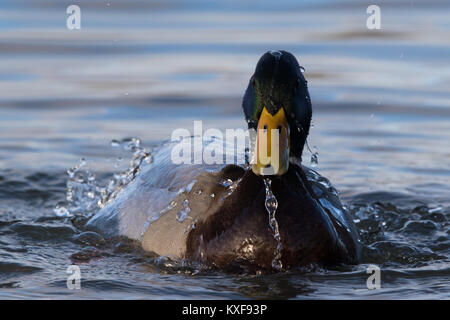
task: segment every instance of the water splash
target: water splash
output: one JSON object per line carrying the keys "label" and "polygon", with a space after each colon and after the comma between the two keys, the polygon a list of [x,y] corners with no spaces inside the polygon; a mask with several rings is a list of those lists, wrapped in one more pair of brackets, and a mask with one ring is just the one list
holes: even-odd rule
{"label": "water splash", "polygon": [[262,181],[264,181],[266,192],[265,205],[266,209],[269,214],[269,223],[271,230],[272,228],[274,238],[277,242],[277,246],[275,250],[274,257],[272,261],[272,267],[280,272],[282,270],[281,253],[283,247],[282,246],[278,223],[275,216],[278,205],[278,201],[273,194],[271,186],[271,182],[270,178],[266,178]]}
{"label": "water splash", "polygon": [[150,152],[140,146],[141,142],[139,138],[127,138],[120,141],[112,140],[110,144],[113,148],[121,148],[126,151],[133,153],[127,169],[121,172],[115,173],[109,181],[107,187],[102,189],[102,195],[97,204],[101,208],[114,199],[124,186],[131,182],[139,172],[143,164],[149,164],[153,162],[153,157]]}
{"label": "water splash", "polygon": [[[63,216],[70,217],[76,215],[90,216],[94,214],[101,208],[114,199],[117,195],[128,183],[132,181],[139,172],[144,164],[149,164],[153,162],[153,157],[150,151],[140,146],[141,142],[139,138],[128,138],[121,140],[112,140],[109,145],[113,148],[119,148],[127,152],[133,153],[128,167],[123,171],[115,172],[105,185],[102,185],[101,181],[97,180],[95,175],[90,172],[87,159],[82,158],[76,166],[67,170],[69,178],[66,184],[66,201],[58,204],[54,209],[54,213],[58,216]],[[123,157],[118,157],[115,167],[119,167],[119,162],[123,162]]]}
{"label": "water splash", "polygon": [[242,177],[236,180],[237,181],[231,182],[233,183],[229,185],[228,190],[227,196],[229,196],[236,190],[240,183],[242,179]]}
{"label": "water splash", "polygon": [[224,200],[232,194],[237,188],[239,184],[242,179],[242,177],[234,181],[231,179],[226,179],[219,183],[224,187],[227,188],[227,193],[223,196],[222,196],[221,200]]}
{"label": "water splash", "polygon": [[74,215],[85,214],[94,214],[98,209],[96,203],[101,197],[101,193],[102,189],[96,183],[95,175],[89,171],[86,159],[82,158],[77,165],[67,170],[69,178],[66,184],[66,201],[57,204],[53,210],[56,215],[60,217],[73,217]]}

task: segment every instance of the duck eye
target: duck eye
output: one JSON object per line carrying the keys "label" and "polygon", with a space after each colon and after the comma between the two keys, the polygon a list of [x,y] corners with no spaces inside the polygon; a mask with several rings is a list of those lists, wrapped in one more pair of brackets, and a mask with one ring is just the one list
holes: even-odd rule
{"label": "duck eye", "polygon": [[251,83],[253,88],[255,88],[256,84],[256,80],[253,78],[252,77]]}

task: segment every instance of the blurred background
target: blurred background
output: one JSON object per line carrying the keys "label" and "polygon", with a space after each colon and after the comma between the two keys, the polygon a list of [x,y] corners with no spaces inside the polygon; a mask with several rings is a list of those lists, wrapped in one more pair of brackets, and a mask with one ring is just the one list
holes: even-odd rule
{"label": "blurred background", "polygon": [[[134,0],[44,1],[3,0],[0,7],[0,167],[66,167],[82,156],[89,158],[103,157],[110,139],[135,136],[150,144],[169,139],[171,131],[178,127],[191,128],[194,118],[217,128],[244,126],[241,108],[241,98],[258,59],[268,49],[282,49],[293,52],[305,69],[315,112],[309,146],[317,146],[320,168],[329,172],[335,183],[361,184],[371,188],[377,183],[394,187],[421,174],[438,181],[447,181],[450,174],[447,120],[450,115],[450,26],[448,1],[378,1],[381,11],[381,30],[369,30],[366,25],[368,4],[364,1],[251,1],[187,1],[175,0],[153,1]],[[66,8],[74,3],[81,8],[81,30],[68,30]],[[342,178],[336,171],[340,165],[353,166]],[[380,170],[391,172],[380,177]],[[370,187],[362,178],[370,179]]]}
{"label": "blurred background", "polygon": [[[27,244],[31,249],[24,249],[24,238],[35,232],[42,235],[40,216],[54,217],[53,209],[57,203],[66,199],[66,170],[84,159],[100,181],[122,166],[128,167],[127,158],[111,148],[110,141],[138,136],[143,146],[151,148],[169,139],[173,130],[182,127],[192,130],[194,120],[202,120],[204,128],[238,128],[246,126],[241,109],[241,100],[259,57],[268,50],[284,49],[293,53],[305,69],[313,106],[313,124],[308,141],[311,150],[318,153],[318,164],[311,160],[312,152],[305,152],[304,163],[330,179],[340,192],[344,203],[361,203],[352,209],[361,232],[384,232],[382,225],[396,231],[389,236],[367,239],[366,262],[386,263],[385,268],[394,265],[387,294],[396,297],[449,297],[442,278],[448,277],[449,235],[447,218],[450,211],[450,4],[449,0],[397,1],[271,0],[165,0],[155,1],[133,0],[1,0],[0,9],[0,235],[4,231],[10,245],[0,248],[0,261],[10,261],[15,267],[0,263],[0,288],[23,287],[22,291],[7,291],[6,296],[40,297],[43,291],[51,295],[58,287],[66,294],[65,281],[53,283],[51,279],[60,268],[64,274],[73,243],[50,246],[33,238]],[[91,282],[92,298],[101,290],[120,293],[127,290],[131,296],[183,297],[192,293],[198,297],[289,297],[308,295],[343,297],[369,294],[351,289],[366,284],[350,274],[341,276],[317,275],[307,279],[260,280],[242,284],[239,279],[218,278],[198,283],[196,279],[185,279],[188,293],[166,280],[154,278],[144,289],[138,279],[148,277],[148,273],[133,273],[127,284],[118,281],[117,276],[126,279],[129,270],[114,274],[124,263],[120,256],[91,265],[93,279],[108,278],[110,282]],[[381,8],[381,30],[368,30],[366,8],[373,3]],[[81,10],[81,30],[69,30],[66,26],[68,5],[78,5]],[[11,281],[11,273],[35,272],[34,268],[52,271],[40,280],[32,277]],[[31,221],[23,233],[1,228],[16,220]],[[419,236],[413,242],[406,224],[418,222]],[[411,206],[404,212],[396,207],[372,207],[377,202]],[[221,280],[223,288],[227,293],[215,291]],[[395,291],[400,282],[406,291]],[[409,282],[397,276],[411,275]],[[274,296],[266,286],[278,289]],[[158,291],[163,284],[167,291]],[[409,218],[402,220],[406,211]]]}

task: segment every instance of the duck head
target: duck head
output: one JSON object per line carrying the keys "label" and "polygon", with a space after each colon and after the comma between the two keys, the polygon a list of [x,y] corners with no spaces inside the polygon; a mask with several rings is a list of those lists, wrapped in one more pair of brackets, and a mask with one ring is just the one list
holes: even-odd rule
{"label": "duck head", "polygon": [[302,73],[302,69],[294,55],[286,51],[268,51],[258,61],[255,71],[250,80],[243,101],[243,109],[249,129],[256,131],[254,145],[254,157],[252,163],[252,171],[258,175],[282,175],[288,171],[290,157],[301,159],[302,151],[309,131],[312,113],[311,103],[306,81]]}

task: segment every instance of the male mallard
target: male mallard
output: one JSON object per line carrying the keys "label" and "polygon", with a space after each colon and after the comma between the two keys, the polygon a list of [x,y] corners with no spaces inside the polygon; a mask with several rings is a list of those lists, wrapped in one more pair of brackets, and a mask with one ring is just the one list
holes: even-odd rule
{"label": "male mallard", "polygon": [[[257,158],[250,171],[236,165],[217,166],[217,170],[207,170],[201,165],[174,165],[170,160],[170,146],[157,152],[153,163],[139,173],[116,198],[90,220],[86,226],[102,231],[106,236],[123,235],[141,241],[143,249],[162,255],[199,261],[224,269],[239,270],[262,270],[285,269],[315,263],[327,264],[346,263],[357,263],[359,258],[359,246],[354,225],[338,199],[337,194],[326,179],[295,161],[290,163],[289,158],[301,159],[302,152],[309,130],[312,112],[306,81],[295,57],[286,51],[271,51],[264,54],[259,61],[244,96],[243,107],[249,128],[257,130],[256,140],[259,150],[271,156],[269,163]],[[274,130],[279,134],[263,142],[264,134]],[[278,203],[273,203],[272,192]]]}

